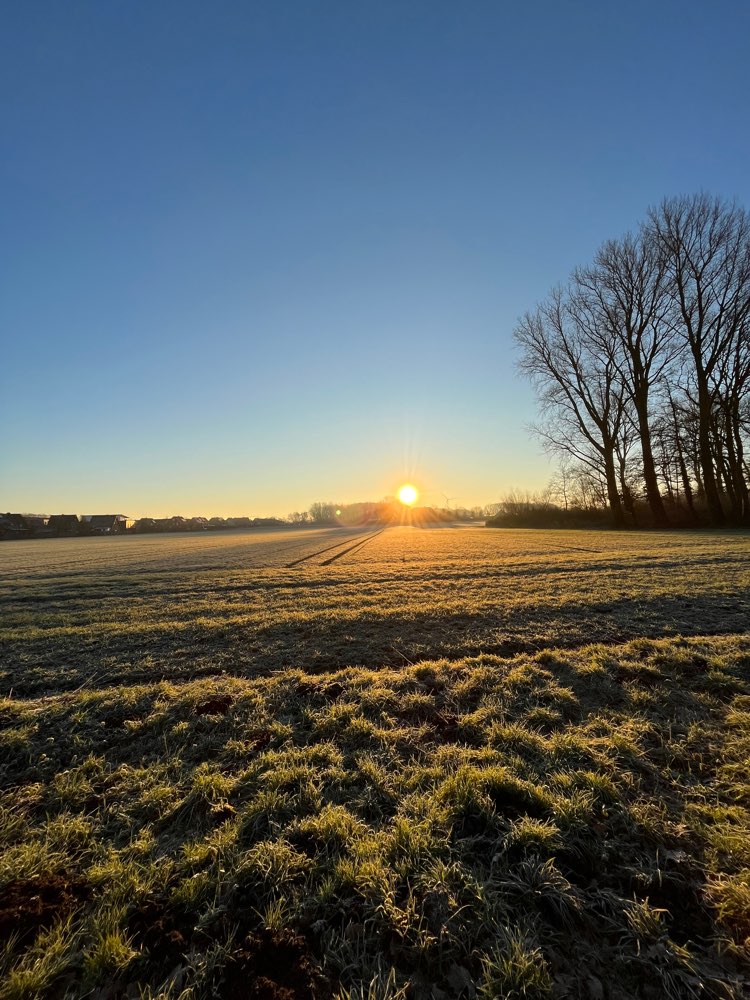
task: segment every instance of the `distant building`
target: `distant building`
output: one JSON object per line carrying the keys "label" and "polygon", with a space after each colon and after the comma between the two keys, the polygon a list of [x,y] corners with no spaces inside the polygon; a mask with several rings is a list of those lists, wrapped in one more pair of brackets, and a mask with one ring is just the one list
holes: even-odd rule
{"label": "distant building", "polygon": [[159,531],[173,531],[178,529],[174,518],[169,517],[167,518],[159,518],[153,519],[154,530]]}
{"label": "distant building", "polygon": [[[119,514],[108,514],[106,515],[93,515],[87,518],[89,529],[92,534],[119,534],[124,533],[129,525],[129,520],[125,515]],[[130,524],[134,523],[130,520]]]}
{"label": "distant building", "polygon": [[0,537],[5,538],[18,538],[27,537],[29,533],[29,527],[24,516],[20,514],[7,512],[9,513],[0,514]]}
{"label": "distant building", "polygon": [[237,528],[247,528],[252,527],[252,520],[246,516],[244,517],[239,517],[227,518],[226,521],[227,526]]}
{"label": "distant building", "polygon": [[77,514],[59,514],[50,516],[47,527],[57,535],[76,535],[80,532],[81,520]]}
{"label": "distant building", "polygon": [[49,517],[45,515],[37,515],[25,514],[23,517],[28,527],[33,531],[39,531],[47,527]]}

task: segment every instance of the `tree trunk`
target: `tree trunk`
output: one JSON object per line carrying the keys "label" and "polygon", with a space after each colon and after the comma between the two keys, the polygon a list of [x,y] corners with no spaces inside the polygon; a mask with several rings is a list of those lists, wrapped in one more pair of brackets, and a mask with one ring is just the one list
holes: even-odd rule
{"label": "tree trunk", "polygon": [[643,476],[645,484],[647,498],[655,527],[660,528],[669,527],[669,520],[659,488],[652,447],[648,411],[647,389],[641,389],[637,394],[635,402],[638,420],[643,466]]}
{"label": "tree trunk", "polygon": [[622,529],[626,527],[625,515],[623,508],[621,499],[619,494],[613,447],[605,448],[604,457],[604,462],[608,501],[612,515],[614,528],[618,529]]}
{"label": "tree trunk", "polygon": [[695,520],[696,514],[693,499],[693,494],[687,467],[685,461],[677,427],[675,427],[676,436],[675,440],[676,446],[677,457],[686,503],[691,515]]}
{"label": "tree trunk", "polygon": [[719,527],[725,524],[725,517],[718,488],[713,458],[711,436],[711,398],[705,378],[701,369],[701,358],[696,354],[696,363],[698,378],[699,440],[698,441],[699,457],[710,525],[714,527]]}
{"label": "tree trunk", "polygon": [[740,516],[739,523],[745,525],[750,524],[750,490],[745,472],[746,465],[744,457],[744,448],[742,434],[739,399],[734,398],[728,408],[727,423],[727,435],[730,453],[732,457],[732,474],[734,485],[740,501]]}

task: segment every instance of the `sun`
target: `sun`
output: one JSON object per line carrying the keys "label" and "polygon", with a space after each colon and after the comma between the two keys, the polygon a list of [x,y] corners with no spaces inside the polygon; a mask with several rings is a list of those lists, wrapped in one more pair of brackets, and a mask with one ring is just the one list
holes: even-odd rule
{"label": "sun", "polygon": [[398,498],[403,505],[411,507],[418,498],[418,491],[412,484],[405,484],[398,490]]}

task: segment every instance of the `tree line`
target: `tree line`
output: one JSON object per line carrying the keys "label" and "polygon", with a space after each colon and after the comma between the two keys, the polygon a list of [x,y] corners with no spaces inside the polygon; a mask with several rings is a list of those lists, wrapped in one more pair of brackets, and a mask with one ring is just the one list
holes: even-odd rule
{"label": "tree line", "polygon": [[639,510],[646,510],[651,525],[662,528],[677,524],[750,525],[750,471],[747,458],[750,435],[750,214],[739,205],[705,194],[667,199],[650,211],[635,233],[603,243],[590,265],[576,269],[566,284],[555,288],[537,308],[521,317],[514,334],[520,349],[519,369],[535,384],[542,417],[532,429],[548,451],[561,461],[554,487],[565,504],[575,490],[608,507],[615,527],[639,523]]}
{"label": "tree line", "polygon": [[[299,526],[307,524],[318,526],[356,526],[370,523],[385,524],[402,521],[405,515],[404,505],[396,498],[391,496],[376,502],[357,502],[348,504],[318,501],[312,504],[308,511],[290,513],[287,519],[289,523]],[[413,519],[422,523],[432,522],[469,521],[481,520],[487,517],[490,509],[482,506],[450,508],[420,507],[412,508]]]}

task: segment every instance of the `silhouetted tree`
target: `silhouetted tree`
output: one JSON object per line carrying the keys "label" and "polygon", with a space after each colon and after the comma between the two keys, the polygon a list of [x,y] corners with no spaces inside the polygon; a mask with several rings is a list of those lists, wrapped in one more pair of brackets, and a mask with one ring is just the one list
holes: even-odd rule
{"label": "silhouetted tree", "polygon": [[[639,438],[646,494],[655,525],[667,527],[668,519],[659,488],[651,441],[651,394],[674,357],[670,327],[663,321],[667,303],[664,284],[666,265],[652,242],[641,234],[606,242],[598,251],[592,266],[577,270],[573,277],[575,293],[581,300],[581,313],[588,318],[587,336],[605,353],[613,352],[624,390],[632,407]],[[621,485],[625,494],[625,471],[621,455]]]}
{"label": "silhouetted tree", "polygon": [[534,429],[547,448],[559,454],[567,455],[602,472],[606,485],[608,503],[615,527],[625,526],[625,518],[618,482],[616,463],[616,445],[623,428],[626,400],[613,350],[601,350],[599,344],[592,342],[586,303],[570,289],[557,288],[535,312],[524,315],[515,331],[515,338],[522,350],[519,367],[535,384],[546,422]]}
{"label": "silhouetted tree", "polygon": [[522,319],[514,333],[522,351],[519,368],[535,382],[544,418],[534,430],[544,443],[584,480],[606,483],[606,498],[616,524],[622,525],[626,511],[635,524],[637,503],[645,491],[653,525],[665,526],[670,522],[665,497],[681,523],[706,511],[711,524],[750,524],[750,479],[747,456],[750,445],[750,215],[742,208],[705,195],[667,199],[651,212],[636,234],[604,243],[589,266],[575,270],[566,288],[555,290],[542,305]]}
{"label": "silhouetted tree", "polygon": [[338,508],[337,504],[330,502],[316,502],[311,505],[309,512],[310,517],[315,524],[331,525],[336,523],[336,512]]}
{"label": "silhouetted tree", "polygon": [[311,519],[310,515],[307,511],[301,512],[294,511],[287,516],[287,521],[293,525],[303,525],[309,523]]}
{"label": "silhouetted tree", "polygon": [[[659,207],[650,211],[646,232],[664,261],[666,272],[665,290],[669,298],[668,318],[672,329],[693,361],[691,375],[696,387],[698,422],[698,446],[703,485],[711,524],[724,524],[725,515],[721,500],[713,436],[718,409],[725,403],[731,411],[734,404],[731,386],[736,386],[733,374],[736,355],[747,341],[750,309],[750,220],[745,210],[704,194],[663,200]],[[737,477],[744,483],[741,461],[734,452],[729,456],[727,449],[729,438],[725,430],[721,443],[721,454],[726,456],[730,466],[730,483]]]}

